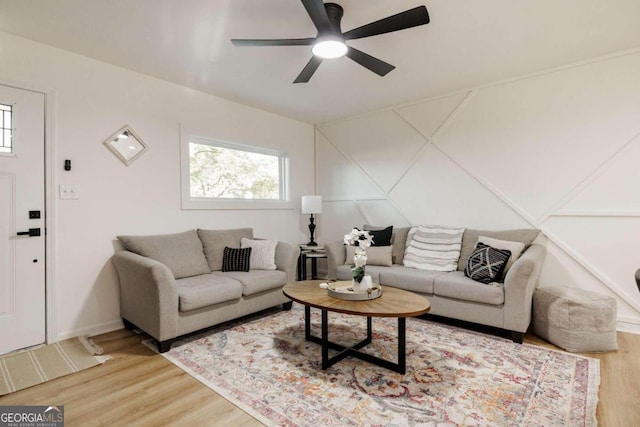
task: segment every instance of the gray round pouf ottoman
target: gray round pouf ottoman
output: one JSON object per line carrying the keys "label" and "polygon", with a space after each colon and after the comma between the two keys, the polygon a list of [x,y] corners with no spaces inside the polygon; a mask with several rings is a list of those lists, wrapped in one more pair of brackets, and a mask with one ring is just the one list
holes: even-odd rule
{"label": "gray round pouf ottoman", "polygon": [[617,312],[617,304],[614,298],[578,288],[564,287],[546,287],[536,289],[533,296],[533,333],[570,352],[601,352],[617,350],[616,322]]}

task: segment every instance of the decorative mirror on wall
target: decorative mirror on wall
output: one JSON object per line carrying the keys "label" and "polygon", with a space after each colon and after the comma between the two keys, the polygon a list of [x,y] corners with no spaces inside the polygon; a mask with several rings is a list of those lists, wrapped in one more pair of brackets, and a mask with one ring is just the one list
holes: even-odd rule
{"label": "decorative mirror on wall", "polygon": [[126,165],[128,166],[145,152],[149,150],[149,148],[140,137],[129,125],[125,125],[120,129],[104,141],[103,144],[119,159]]}

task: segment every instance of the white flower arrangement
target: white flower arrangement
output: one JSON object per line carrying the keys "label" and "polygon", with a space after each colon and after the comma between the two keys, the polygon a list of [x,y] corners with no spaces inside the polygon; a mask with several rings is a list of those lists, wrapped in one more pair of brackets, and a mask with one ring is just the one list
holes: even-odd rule
{"label": "white flower arrangement", "polygon": [[373,242],[373,236],[367,231],[363,231],[355,228],[349,233],[344,236],[344,243],[348,245],[356,245],[357,241],[357,247],[366,249],[366,248],[371,246]]}
{"label": "white flower arrangement", "polygon": [[347,245],[357,245],[353,259],[354,263],[354,267],[351,269],[353,278],[359,284],[364,276],[364,270],[367,260],[366,249],[372,245],[373,241],[373,236],[367,231],[362,231],[356,228],[354,228],[349,234],[344,235],[344,243]]}

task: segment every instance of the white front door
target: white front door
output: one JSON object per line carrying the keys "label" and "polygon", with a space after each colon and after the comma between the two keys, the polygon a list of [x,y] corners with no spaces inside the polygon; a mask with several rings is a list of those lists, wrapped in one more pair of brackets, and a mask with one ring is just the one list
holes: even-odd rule
{"label": "white front door", "polygon": [[45,339],[45,210],[44,156],[45,96],[41,93],[0,85],[0,176],[0,354],[43,343]]}

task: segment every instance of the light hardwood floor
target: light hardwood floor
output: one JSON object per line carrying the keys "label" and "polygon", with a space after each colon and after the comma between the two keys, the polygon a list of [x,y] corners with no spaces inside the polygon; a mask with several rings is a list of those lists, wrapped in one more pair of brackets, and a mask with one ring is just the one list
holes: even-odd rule
{"label": "light hardwood floor", "polygon": [[[65,405],[65,426],[258,426],[263,425],[139,342],[147,336],[137,335],[125,329],[94,337],[94,341],[105,349],[104,354],[112,355],[112,360],[102,365],[5,396],[0,397],[0,405]],[[601,354],[584,354],[590,357],[598,358],[601,363],[601,381],[597,414],[599,427],[627,427],[640,426],[640,335],[618,333],[619,351]],[[550,348],[556,347],[530,334],[525,337],[525,342]]]}

